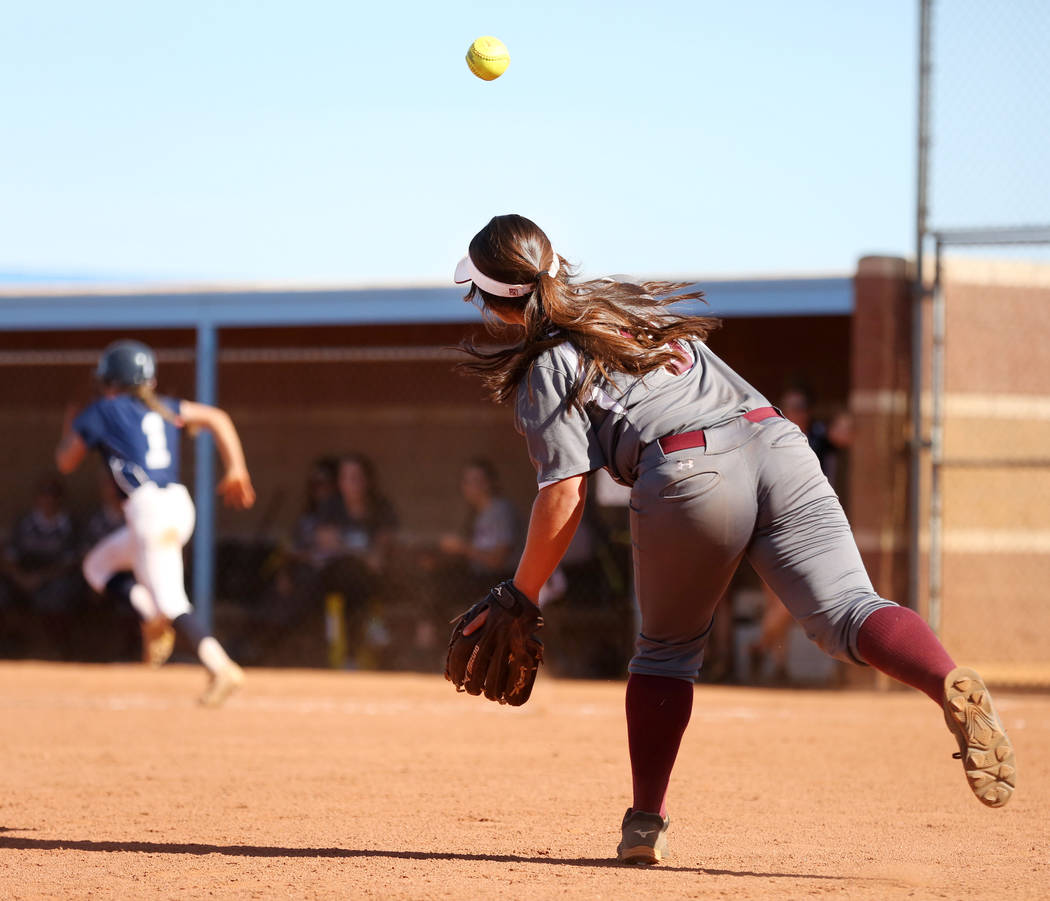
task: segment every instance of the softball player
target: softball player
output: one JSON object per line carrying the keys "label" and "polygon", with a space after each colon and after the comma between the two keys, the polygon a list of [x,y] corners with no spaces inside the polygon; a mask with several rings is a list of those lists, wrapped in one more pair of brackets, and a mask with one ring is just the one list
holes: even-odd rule
{"label": "softball player", "polygon": [[192,534],[196,512],[187,489],[178,482],[180,428],[206,428],[213,434],[227,472],[217,488],[229,506],[249,508],[256,500],[239,438],[227,413],[214,407],[155,395],[155,355],[147,345],[123,339],[106,347],[95,371],[103,396],[74,417],[69,415],[54,458],[62,473],[75,471],[90,449],[99,451],[122,497],[126,525],[99,541],[85,556],[82,573],[93,589],[127,599],[142,619],[144,659],[156,667],[166,661],[172,652],[176,631],[187,639],[210,674],[209,685],[199,701],[206,706],[217,706],[244,682],[243,672],[195,617],[184,587],[182,550]]}
{"label": "softball player", "polygon": [[629,863],[656,863],[666,852],[668,782],[692,708],[693,690],[716,605],[744,554],[816,644],[836,659],[874,667],[930,696],[943,710],[974,794],[989,807],[1006,804],[1014,788],[1014,754],[982,680],[974,671],[956,665],[923,620],[912,611],[879,597],[868,579],[843,511],[802,431],[710,350],[703,340],[716,321],[672,313],[667,304],[702,293],[677,293],[685,286],[653,281],[636,285],[610,279],[576,282],[542,230],[527,218],[496,216],[474,237],[454,276],[458,284],[472,283],[465,299],[479,302],[494,334],[505,341],[498,349],[464,346],[475,359],[463,366],[482,377],[497,401],[512,401],[539,480],[525,548],[514,577],[515,586],[534,601],[568,545],[583,512],[587,473],[602,467],[632,489],[630,507],[636,594],[642,620],[626,690],[626,712],[634,798],[624,817],[618,858]]}

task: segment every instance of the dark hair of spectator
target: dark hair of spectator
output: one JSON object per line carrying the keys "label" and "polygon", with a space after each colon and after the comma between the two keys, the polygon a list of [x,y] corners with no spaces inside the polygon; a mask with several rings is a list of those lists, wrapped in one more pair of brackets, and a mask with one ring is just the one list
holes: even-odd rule
{"label": "dark hair of spectator", "polygon": [[325,456],[312,461],[307,477],[305,508],[306,514],[318,513],[323,505],[323,499],[316,494],[316,488],[321,487],[326,488],[325,498],[337,492],[338,459],[331,456]]}
{"label": "dark hair of spectator", "polygon": [[360,452],[350,452],[342,455],[338,458],[337,471],[344,465],[349,464],[358,466],[361,470],[365,480],[365,487],[366,501],[370,510],[377,510],[383,504],[383,495],[379,488],[374,465],[370,457]]}
{"label": "dark hair of spectator", "polygon": [[481,457],[475,457],[467,461],[464,465],[463,470],[474,469],[482,473],[486,481],[491,493],[495,494],[499,486],[499,477],[495,466],[490,459]]}
{"label": "dark hair of spectator", "polygon": [[814,393],[809,385],[802,381],[791,381],[786,384],[781,395],[782,398],[790,394],[796,394],[800,396],[807,410],[812,408],[814,401]]}
{"label": "dark hair of spectator", "polygon": [[310,487],[320,484],[325,484],[335,488],[338,475],[339,459],[329,456],[318,458],[312,462],[307,477],[307,481]]}

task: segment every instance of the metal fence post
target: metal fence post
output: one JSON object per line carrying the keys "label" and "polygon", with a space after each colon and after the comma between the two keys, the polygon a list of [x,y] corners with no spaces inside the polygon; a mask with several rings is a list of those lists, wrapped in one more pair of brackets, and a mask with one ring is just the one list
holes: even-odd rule
{"label": "metal fence post", "polygon": [[911,425],[908,496],[909,500],[908,605],[917,611],[920,607],[920,569],[923,514],[921,507],[921,491],[925,442],[922,403],[924,368],[924,349],[923,316],[926,294],[924,283],[923,256],[927,228],[928,206],[928,162],[930,133],[930,101],[932,0],[920,0],[917,126],[917,157],[915,267],[912,314],[911,383]]}
{"label": "metal fence post", "polygon": [[946,316],[944,290],[942,282],[942,243],[939,236],[936,241],[932,315],[930,441],[929,549],[928,622],[934,632],[940,635],[943,586],[942,565],[943,508],[942,484],[944,453],[944,417]]}
{"label": "metal fence post", "polygon": [[[201,430],[196,439],[195,482],[195,501],[197,512],[195,537],[193,549],[193,602],[203,625],[210,631],[213,624],[213,608],[215,553],[215,497],[214,446],[211,434],[206,430]],[[197,324],[196,364],[196,400],[214,406],[217,398],[217,330],[214,322],[203,320]]]}

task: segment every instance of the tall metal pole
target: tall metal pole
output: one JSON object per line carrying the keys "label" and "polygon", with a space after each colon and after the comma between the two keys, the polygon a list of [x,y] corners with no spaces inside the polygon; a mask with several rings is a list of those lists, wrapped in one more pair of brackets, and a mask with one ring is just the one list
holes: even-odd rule
{"label": "tall metal pole", "polygon": [[[214,567],[215,555],[215,487],[213,438],[208,431],[202,429],[196,438],[195,499],[197,514],[193,550],[193,602],[203,625],[210,631],[213,620]],[[197,327],[196,362],[196,400],[214,406],[217,398],[217,331],[214,323],[202,319]]]}
{"label": "tall metal pole", "polygon": [[942,242],[937,235],[932,304],[930,460],[928,623],[936,634],[940,629],[943,590],[942,563],[943,508],[942,480],[944,453],[943,430],[943,413],[946,309],[942,277]]}
{"label": "tall metal pole", "polygon": [[920,0],[919,56],[918,65],[917,156],[915,258],[915,275],[912,298],[911,432],[909,470],[909,503],[908,604],[913,609],[918,609],[920,600],[920,570],[922,525],[921,488],[925,442],[923,423],[922,401],[924,362],[923,310],[926,294],[924,286],[923,255],[927,226],[928,204],[929,98],[930,93],[932,0]]}

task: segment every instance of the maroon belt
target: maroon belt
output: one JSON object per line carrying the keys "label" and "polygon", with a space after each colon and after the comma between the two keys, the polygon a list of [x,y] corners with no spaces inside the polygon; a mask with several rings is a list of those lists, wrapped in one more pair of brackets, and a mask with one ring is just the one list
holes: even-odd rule
{"label": "maroon belt", "polygon": [[[703,429],[688,432],[675,434],[658,439],[658,443],[664,454],[686,449],[697,448],[706,446],[706,441]],[[755,423],[763,421],[769,418],[782,415],[777,409],[770,406],[755,409],[743,414],[743,418]]]}

